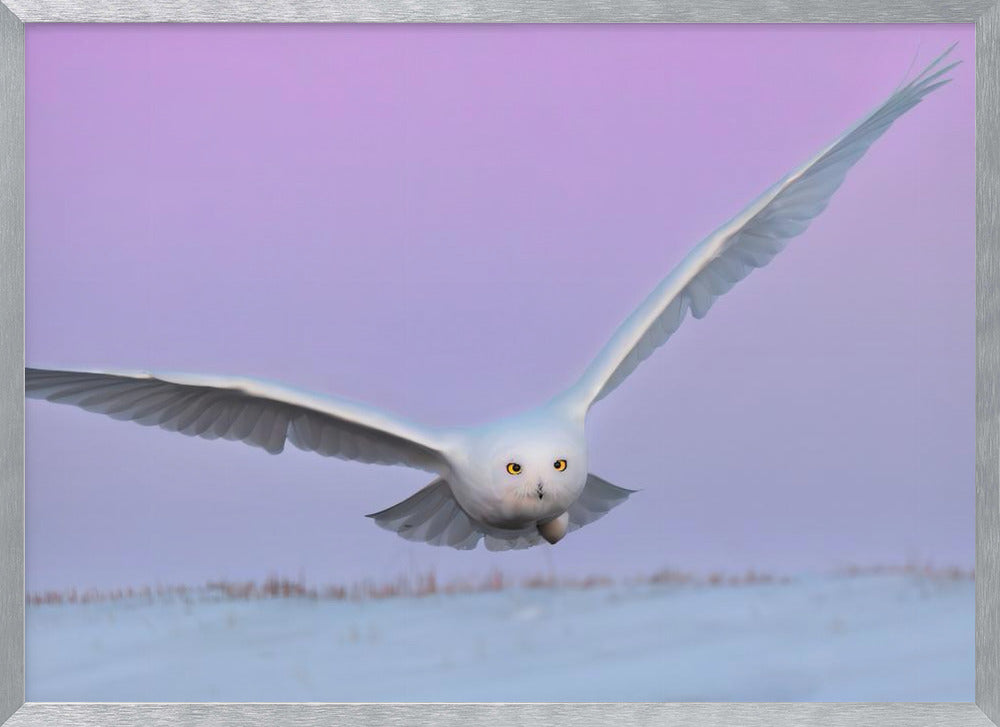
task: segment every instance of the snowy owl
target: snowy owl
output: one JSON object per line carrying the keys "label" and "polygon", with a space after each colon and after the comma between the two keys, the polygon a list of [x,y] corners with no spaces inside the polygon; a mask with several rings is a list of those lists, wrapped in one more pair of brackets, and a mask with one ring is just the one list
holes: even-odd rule
{"label": "snowy owl", "polygon": [[287,444],[325,456],[383,465],[403,465],[434,473],[436,479],[406,500],[369,516],[380,526],[412,541],[472,550],[482,539],[489,550],[522,549],[547,541],[554,544],[570,532],[600,518],[635,492],[609,483],[588,471],[585,423],[591,406],[614,391],[634,369],[677,330],[688,314],[697,319],[704,317],[716,299],[755,269],[768,264],[792,238],[802,233],[827,205],[848,171],[893,122],[949,79],[944,75],[958,63],[943,65],[951,47],[911,81],[897,88],[881,105],[829,145],[762,194],[735,217],[697,244],[621,325],[575,383],[543,405],[524,414],[476,427],[431,428],[347,399],[319,396],[256,380],[202,375],[26,368],[26,395],[205,439],[238,440],[276,455]]}

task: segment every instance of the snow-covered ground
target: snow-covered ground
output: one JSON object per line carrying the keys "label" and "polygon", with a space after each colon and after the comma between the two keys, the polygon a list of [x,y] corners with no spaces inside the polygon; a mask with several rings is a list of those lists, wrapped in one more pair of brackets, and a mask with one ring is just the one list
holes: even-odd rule
{"label": "snow-covered ground", "polygon": [[27,700],[32,701],[931,701],[971,701],[974,697],[974,585],[971,580],[928,579],[907,574],[852,577],[806,577],[792,583],[716,587],[687,585],[625,585],[588,589],[512,589],[495,592],[362,601],[291,599],[95,603],[29,606],[27,622]]}

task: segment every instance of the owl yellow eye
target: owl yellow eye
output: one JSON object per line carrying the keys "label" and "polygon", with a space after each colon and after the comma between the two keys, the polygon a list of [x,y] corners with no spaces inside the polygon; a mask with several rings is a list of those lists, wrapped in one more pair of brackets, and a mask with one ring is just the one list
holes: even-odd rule
{"label": "owl yellow eye", "polygon": [[567,461],[564,459],[560,459],[555,461],[553,466],[557,471],[561,472],[567,469]]}
{"label": "owl yellow eye", "polygon": [[512,475],[519,475],[522,470],[521,464],[514,462],[509,462],[506,467],[507,472]]}

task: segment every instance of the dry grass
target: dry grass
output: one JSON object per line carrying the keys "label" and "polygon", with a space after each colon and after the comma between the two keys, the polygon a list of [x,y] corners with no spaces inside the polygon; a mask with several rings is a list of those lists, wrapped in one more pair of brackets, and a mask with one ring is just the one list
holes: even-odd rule
{"label": "dry grass", "polygon": [[908,563],[903,565],[891,566],[864,566],[850,565],[836,571],[837,575],[849,577],[890,575],[903,575],[924,578],[939,581],[953,581],[974,580],[974,570],[955,567],[937,567],[927,564]]}
{"label": "dry grass", "polygon": [[[617,584],[657,586],[732,587],[760,585],[783,585],[795,582],[792,577],[749,570],[741,574],[714,572],[702,575],[673,569],[664,569],[648,575],[619,580],[604,575],[594,575],[581,578],[536,575],[516,580],[495,569],[479,580],[459,579],[440,584],[434,571],[412,576],[402,576],[387,582],[362,581],[349,585],[307,585],[304,580],[272,576],[262,582],[218,580],[208,582],[202,586],[147,586],[109,590],[90,589],[79,591],[75,588],[61,591],[53,590],[28,594],[26,600],[29,605],[96,603],[129,600],[145,601],[180,600],[185,602],[223,600],[302,599],[359,601],[392,598],[419,598],[427,596],[494,592],[516,588],[533,589],[590,589],[611,587]],[[834,571],[835,576],[848,578],[893,575],[902,575],[937,581],[973,580],[974,571],[957,568],[937,568],[927,565],[906,564],[901,566],[849,566]]]}

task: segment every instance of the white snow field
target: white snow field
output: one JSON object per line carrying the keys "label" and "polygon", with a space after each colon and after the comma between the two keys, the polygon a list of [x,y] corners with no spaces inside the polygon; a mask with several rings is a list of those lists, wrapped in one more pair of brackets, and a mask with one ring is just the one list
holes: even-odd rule
{"label": "white snow field", "polygon": [[546,588],[356,601],[291,598],[251,600],[160,600],[29,606],[27,620],[27,700],[33,701],[946,701],[974,700],[974,582],[965,578],[955,580],[900,575],[803,577],[789,584],[726,586],[686,585],[617,585],[592,589]]}

